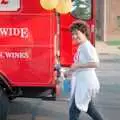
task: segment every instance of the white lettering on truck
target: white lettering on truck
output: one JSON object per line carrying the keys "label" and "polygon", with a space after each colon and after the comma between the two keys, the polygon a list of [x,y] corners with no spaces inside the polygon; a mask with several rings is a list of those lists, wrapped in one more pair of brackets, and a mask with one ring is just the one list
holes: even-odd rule
{"label": "white lettering on truck", "polygon": [[18,58],[23,59],[29,58],[29,56],[27,52],[6,52],[3,54],[7,57],[5,58],[9,58],[18,59]]}
{"label": "white lettering on truck", "polygon": [[9,59],[28,59],[29,58],[29,54],[26,52],[0,52],[0,59],[4,59],[2,58]]}
{"label": "white lettering on truck", "polygon": [[22,38],[28,38],[29,36],[29,29],[27,28],[0,28],[0,36],[3,37],[14,36]]}

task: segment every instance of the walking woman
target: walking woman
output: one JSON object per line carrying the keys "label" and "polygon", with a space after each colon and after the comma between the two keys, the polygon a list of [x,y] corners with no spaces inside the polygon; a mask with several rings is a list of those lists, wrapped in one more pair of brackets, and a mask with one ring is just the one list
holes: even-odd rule
{"label": "walking woman", "polygon": [[69,112],[69,120],[78,120],[80,115],[81,111],[83,111],[89,114],[89,116],[93,118],[93,120],[103,120],[103,119],[96,109],[92,100],[94,100],[93,99],[99,91],[100,87],[98,79],[95,72],[95,67],[96,69],[99,65],[99,59],[97,55],[96,51],[94,47],[89,41],[89,31],[87,26],[86,23],[80,21],[76,21],[70,26],[70,30],[72,34],[72,39],[74,42],[74,44],[78,45],[78,48],[76,53],[74,56],[74,62],[73,64],[67,72],[65,72],[65,75],[70,75],[68,74],[72,73],[72,79],[71,84],[72,82],[71,98],[71,102]]}

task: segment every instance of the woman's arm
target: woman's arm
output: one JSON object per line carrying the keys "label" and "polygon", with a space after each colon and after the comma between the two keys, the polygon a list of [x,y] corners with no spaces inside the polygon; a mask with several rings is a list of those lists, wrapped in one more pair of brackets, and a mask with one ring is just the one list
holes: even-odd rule
{"label": "woman's arm", "polygon": [[88,68],[97,68],[98,67],[98,63],[94,62],[89,62],[85,64],[73,64],[70,68],[69,70],[64,73],[65,76],[69,76],[70,74],[78,69],[83,68],[81,69]]}
{"label": "woman's arm", "polygon": [[72,71],[74,71],[80,68],[97,68],[98,67],[98,63],[94,62],[89,62],[85,64],[73,64],[69,70]]}

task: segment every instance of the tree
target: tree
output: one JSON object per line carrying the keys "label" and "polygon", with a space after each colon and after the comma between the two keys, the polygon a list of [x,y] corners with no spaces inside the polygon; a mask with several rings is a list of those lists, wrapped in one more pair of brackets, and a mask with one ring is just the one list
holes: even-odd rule
{"label": "tree", "polygon": [[75,16],[77,18],[85,19],[89,19],[91,15],[91,0],[73,0],[73,8],[72,12],[73,16]]}

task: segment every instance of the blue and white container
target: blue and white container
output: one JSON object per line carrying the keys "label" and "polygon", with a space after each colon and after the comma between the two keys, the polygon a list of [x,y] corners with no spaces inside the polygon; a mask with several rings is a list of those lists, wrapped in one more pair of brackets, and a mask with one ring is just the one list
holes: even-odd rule
{"label": "blue and white container", "polygon": [[71,85],[70,79],[66,78],[63,80],[62,89],[62,95],[65,96],[69,96],[70,95]]}

